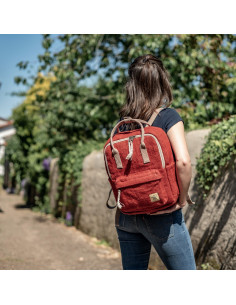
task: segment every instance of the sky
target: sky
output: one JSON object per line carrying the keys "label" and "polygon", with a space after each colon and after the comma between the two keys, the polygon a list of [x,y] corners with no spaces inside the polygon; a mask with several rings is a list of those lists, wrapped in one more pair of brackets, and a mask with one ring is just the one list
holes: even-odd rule
{"label": "sky", "polygon": [[[0,34],[0,81],[1,85],[0,90],[0,117],[7,118],[11,115],[12,109],[20,104],[24,99],[24,97],[11,96],[11,92],[24,91],[25,87],[22,85],[18,85],[14,83],[14,76],[25,76],[36,75],[38,66],[38,61],[37,57],[39,54],[43,54],[44,49],[41,45],[43,38],[43,36],[39,34]],[[22,61],[28,61],[32,67],[30,74],[28,69],[24,70],[19,70],[16,64]],[[55,49],[59,46],[55,44]],[[58,36],[55,34],[51,36]]]}
{"label": "sky", "polygon": [[24,86],[15,84],[14,79],[15,76],[24,76],[29,75],[27,71],[21,70],[16,66],[18,62],[29,60],[33,67],[32,71],[37,71],[38,64],[37,55],[43,53],[43,49],[41,45],[42,39],[42,35],[36,34],[28,34],[30,35],[22,34],[12,34],[8,35],[0,34],[0,81],[1,85],[0,90],[0,117],[7,118],[11,115],[12,109],[18,105],[23,101],[24,97],[11,96],[11,92],[16,91],[24,90]]}
{"label": "sky", "polygon": [[[26,87],[22,85],[17,85],[14,81],[14,77],[19,76],[27,76],[36,75],[38,66],[39,64],[37,56],[44,53],[44,49],[41,45],[43,38],[43,36],[39,34],[0,34],[0,106],[0,117],[7,119],[9,118],[14,108],[23,102],[24,97],[20,97],[11,95],[12,92],[16,92],[25,91]],[[30,71],[28,69],[24,70],[20,70],[16,65],[21,61],[29,61]],[[96,81],[97,77],[92,77],[89,79],[87,79],[80,83],[85,85],[90,86]],[[57,40],[52,44],[52,51],[56,51],[60,50],[61,43]],[[59,34],[52,34],[51,37],[55,38]]]}

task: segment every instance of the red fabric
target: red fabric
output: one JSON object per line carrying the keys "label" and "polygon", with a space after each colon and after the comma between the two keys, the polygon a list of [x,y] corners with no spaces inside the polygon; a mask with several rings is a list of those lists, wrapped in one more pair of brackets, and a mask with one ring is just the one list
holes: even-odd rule
{"label": "red fabric", "polygon": [[[114,195],[117,201],[118,193],[118,188],[120,191],[120,201],[122,205],[121,211],[125,214],[150,214],[167,208],[173,205],[177,202],[179,194],[179,190],[176,177],[176,168],[170,143],[166,134],[161,128],[150,126],[144,128],[145,133],[144,140],[150,161],[144,165],[140,149],[141,137],[134,138],[133,143],[133,154],[132,161],[125,159],[129,152],[128,139],[117,143],[115,141],[137,135],[141,135],[141,130],[139,129],[117,133],[113,138],[114,146],[119,152],[123,168],[118,170],[111,149],[110,140],[109,138],[104,147],[104,156],[105,166]],[[163,168],[159,150],[155,138],[159,143],[164,157],[165,167]],[[151,195],[158,193],[159,201],[151,202]]]}

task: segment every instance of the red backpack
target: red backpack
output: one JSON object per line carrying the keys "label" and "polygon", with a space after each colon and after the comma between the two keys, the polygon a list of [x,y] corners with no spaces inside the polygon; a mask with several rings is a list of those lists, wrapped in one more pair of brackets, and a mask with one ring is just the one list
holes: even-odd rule
{"label": "red backpack", "polygon": [[[139,119],[125,118],[114,127],[109,138],[106,143],[103,150],[104,154],[105,167],[108,175],[108,179],[111,185],[111,192],[113,189],[114,196],[116,200],[116,205],[112,207],[108,203],[109,197],[106,204],[110,208],[118,207],[123,214],[151,214],[169,208],[177,203],[179,195],[179,190],[176,175],[176,167],[170,142],[168,137],[164,130],[158,127],[151,126],[158,113],[154,112],[152,116],[148,122]],[[140,129],[131,130],[122,132],[118,131],[121,125],[134,122],[140,125]],[[150,125],[144,128],[142,124]],[[116,128],[118,132],[114,135]]]}

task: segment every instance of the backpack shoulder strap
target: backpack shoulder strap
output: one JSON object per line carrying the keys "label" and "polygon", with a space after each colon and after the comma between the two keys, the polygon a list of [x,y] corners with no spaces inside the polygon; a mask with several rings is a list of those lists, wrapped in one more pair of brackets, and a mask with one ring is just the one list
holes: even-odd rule
{"label": "backpack shoulder strap", "polygon": [[151,126],[156,118],[156,117],[158,114],[163,108],[158,108],[156,109],[155,109],[152,115],[148,121],[148,122],[150,125]]}

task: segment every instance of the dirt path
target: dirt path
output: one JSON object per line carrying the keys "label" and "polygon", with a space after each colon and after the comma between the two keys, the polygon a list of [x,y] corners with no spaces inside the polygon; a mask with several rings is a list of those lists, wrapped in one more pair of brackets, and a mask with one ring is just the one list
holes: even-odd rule
{"label": "dirt path", "polygon": [[8,270],[12,269],[17,270],[115,270],[122,269],[120,255],[117,251],[109,247],[103,245],[99,245],[97,239],[90,237],[73,227],[67,227],[59,222],[50,215],[41,215],[41,213],[36,213],[25,207],[21,196],[15,195],[9,195],[0,190],[0,207],[3,211],[0,215],[0,270]]}

